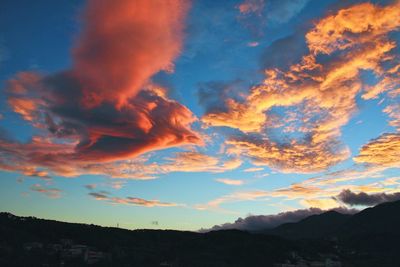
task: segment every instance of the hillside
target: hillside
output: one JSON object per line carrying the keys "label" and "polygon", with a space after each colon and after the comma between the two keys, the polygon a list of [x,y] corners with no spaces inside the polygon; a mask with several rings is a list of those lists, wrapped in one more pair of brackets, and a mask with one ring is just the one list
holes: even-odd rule
{"label": "hillside", "polygon": [[233,267],[272,266],[279,263],[292,264],[292,266],[309,266],[313,263],[324,265],[334,261],[337,266],[400,266],[398,241],[400,237],[398,226],[400,222],[400,201],[385,203],[362,211],[351,216],[332,211],[308,217],[296,223],[284,224],[272,229],[266,230],[262,233],[252,233],[236,230],[223,230],[204,233],[164,230],[130,230],[92,225],[60,222],[29,217],[22,217],[0,212],[0,266],[136,266],[140,267],[153,266]]}

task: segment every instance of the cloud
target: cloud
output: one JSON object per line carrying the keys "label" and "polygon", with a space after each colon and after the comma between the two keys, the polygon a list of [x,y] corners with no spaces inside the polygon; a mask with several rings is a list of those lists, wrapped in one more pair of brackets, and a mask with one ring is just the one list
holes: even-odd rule
{"label": "cloud", "polygon": [[89,195],[97,200],[106,200],[108,199],[108,195],[109,195],[107,192],[104,191],[100,192],[91,192],[87,194]]}
{"label": "cloud", "polygon": [[233,157],[222,161],[219,157],[215,157],[198,152],[188,151],[185,152],[180,152],[176,153],[174,157],[170,158],[166,158],[167,162],[164,164],[160,164],[159,166],[162,172],[217,172],[215,173],[222,172],[232,170],[238,168],[243,162],[237,157]]}
{"label": "cloud", "polygon": [[305,199],[300,201],[300,202],[303,206],[310,207],[319,208],[325,210],[332,209],[340,207],[340,203],[338,203],[335,199],[329,198],[324,198],[320,199]]}
{"label": "cloud", "polygon": [[[400,106],[397,102],[397,104],[391,104],[386,107],[383,111],[385,113],[390,117],[389,125],[395,127],[397,131],[400,131]],[[399,82],[400,84],[400,81]]]}
{"label": "cloud", "polygon": [[[278,226],[285,223],[297,222],[303,219],[312,215],[320,214],[327,211],[319,208],[309,208],[307,209],[302,209],[291,211],[282,212],[277,214],[271,215],[251,215],[244,218],[239,218],[233,223],[227,223],[219,225],[216,225],[209,229],[202,229],[199,231],[205,232],[217,230],[234,229],[244,230],[251,231],[257,231],[261,230],[270,229]],[[337,208],[333,209],[341,213],[352,214],[356,212],[356,210],[343,208]]]}
{"label": "cloud", "polygon": [[356,5],[343,9],[316,22],[314,27],[305,34],[305,42],[310,53],[302,56],[299,62],[290,64],[285,71],[272,66],[265,70],[266,77],[263,82],[250,88],[248,95],[241,100],[229,96],[224,102],[225,110],[207,112],[202,118],[205,125],[216,127],[224,126],[239,130],[241,134],[232,134],[227,142],[229,151],[245,155],[258,165],[265,165],[286,172],[295,172],[306,173],[323,171],[347,159],[350,155],[350,151],[340,140],[341,128],[349,122],[352,116],[357,110],[357,95],[368,93],[368,89],[361,76],[361,72],[368,71],[374,74],[378,81],[387,78],[386,71],[391,70],[398,64],[393,54],[396,42],[390,39],[390,33],[400,28],[400,1],[383,7],[369,3]]}
{"label": "cloud", "polygon": [[98,186],[95,184],[88,184],[83,187],[87,188],[88,190],[92,190],[96,188]]}
{"label": "cloud", "polygon": [[355,193],[350,190],[343,190],[340,194],[335,197],[334,198],[334,199],[351,206],[361,205],[362,206],[372,206],[385,202],[395,201],[400,200],[400,192],[392,193],[382,193],[368,194],[364,192]]}
{"label": "cloud", "polygon": [[319,21],[316,25],[314,29],[307,33],[306,37],[308,45],[312,53],[316,54],[320,53],[329,54],[337,50],[343,50],[349,48],[358,46],[360,42],[364,43],[375,39],[379,41],[382,37],[386,37],[387,33],[398,29],[400,25],[399,12],[400,2],[395,0],[393,4],[382,7],[369,3],[364,3],[353,6],[349,8],[343,9],[338,12]]}
{"label": "cloud", "polygon": [[217,179],[216,180],[216,181],[224,184],[229,185],[239,186],[244,184],[244,181],[243,180],[231,179],[223,178],[219,178]]}
{"label": "cloud", "polygon": [[399,177],[391,177],[368,183],[359,184],[355,185],[348,182],[357,180],[370,179],[383,178],[382,172],[385,168],[369,167],[368,168],[346,169],[325,174],[307,179],[298,183],[294,183],[289,186],[270,190],[238,191],[218,197],[203,204],[197,204],[195,208],[201,210],[210,210],[220,212],[235,213],[234,211],[224,209],[225,203],[230,203],[248,201],[257,201],[268,202],[272,199],[279,199],[280,201],[297,200],[302,206],[324,209],[331,209],[340,206],[341,202],[335,198],[339,194],[344,190],[361,191],[367,193],[384,193],[389,194],[398,192]]}
{"label": "cloud", "polygon": [[[234,140],[232,139],[226,142],[230,147],[228,149],[229,153],[240,155],[245,155],[251,159],[255,165],[265,165],[277,170],[284,172],[294,172],[303,173],[323,171],[328,167],[336,164],[347,158],[350,154],[349,150],[344,148],[338,151],[334,151],[334,144],[319,143],[318,145],[311,146],[306,143],[297,143],[293,141],[291,144],[287,144],[281,145],[277,143],[258,139],[258,138],[243,137],[240,139]],[[321,156],[326,154],[326,157]]]}
{"label": "cloud", "polygon": [[[238,18],[242,20],[247,17],[252,16],[253,20],[258,17],[264,18],[264,20],[257,20],[258,23],[262,23],[262,21],[266,21],[267,24],[272,24],[272,25],[285,23],[289,21],[303,10],[304,7],[308,4],[309,0],[245,0],[237,6],[237,8],[242,16]],[[246,24],[249,28],[249,22],[246,22]]]}
{"label": "cloud", "polygon": [[[187,1],[150,1],[142,0],[133,2],[128,0],[113,2],[101,0],[90,1],[82,14],[83,27],[72,50],[73,63],[71,69],[57,73],[45,75],[31,72],[20,72],[7,82],[8,102],[12,109],[39,130],[42,135],[33,137],[31,143],[21,143],[4,139],[0,140],[0,149],[3,155],[0,165],[3,170],[20,171],[43,168],[59,175],[72,176],[88,173],[135,178],[118,171],[118,167],[146,152],[184,145],[198,145],[202,143],[201,137],[190,127],[197,119],[188,108],[167,96],[167,89],[154,84],[148,79],[161,70],[171,71],[173,61],[179,55],[182,45],[184,22],[188,7]],[[145,179],[150,177],[138,177]]]}
{"label": "cloud", "polygon": [[[201,83],[199,84],[197,93],[199,104],[205,107],[207,113],[226,111],[228,110],[228,107],[226,106],[225,99],[235,95],[240,95],[244,89],[243,81],[235,80],[231,82],[214,81]],[[240,97],[237,98],[240,99]]]}
{"label": "cloud", "polygon": [[251,167],[253,168],[249,168],[242,170],[245,172],[257,172],[262,171],[265,169],[262,167]]}
{"label": "cloud", "polygon": [[221,211],[231,213],[233,212],[229,211],[228,211],[221,208],[221,205],[227,203],[246,201],[254,201],[266,198],[268,195],[269,197],[269,191],[255,190],[253,191],[239,191],[235,192],[219,197],[204,204],[199,204],[195,205],[195,208],[199,210],[208,210]]}
{"label": "cloud", "polygon": [[278,39],[272,42],[263,52],[261,59],[261,67],[265,69],[274,68],[284,69],[293,64],[301,60],[302,56],[308,51],[305,41],[304,33],[299,30],[294,34],[290,35]]}
{"label": "cloud", "polygon": [[260,15],[265,5],[265,1],[263,0],[246,0],[237,6],[237,7],[240,13],[244,14],[248,14],[253,13]]}
{"label": "cloud", "polygon": [[385,167],[400,167],[399,159],[400,157],[400,133],[386,133],[373,140],[362,146],[358,155],[352,159],[355,161],[355,162]]}
{"label": "cloud", "polygon": [[138,94],[149,78],[161,70],[171,71],[173,67],[173,61],[180,53],[182,46],[184,21],[188,8],[188,2],[181,0],[160,0],[152,1],[142,0],[136,1],[124,0],[110,3],[106,0],[90,0],[82,16],[83,26],[77,44],[73,50],[74,65],[73,70],[74,75],[83,85],[83,98],[81,99],[85,106],[96,106],[105,101],[111,101],[120,107],[126,103],[128,99]]}
{"label": "cloud", "polygon": [[37,192],[42,194],[50,198],[60,198],[62,190],[55,188],[50,188],[41,186],[43,185],[37,184],[35,184],[30,187],[31,191]]}
{"label": "cloud", "polygon": [[171,207],[182,206],[181,204],[166,202],[161,202],[158,200],[146,200],[141,198],[133,197],[119,198],[121,197],[114,197],[110,196],[107,192],[102,191],[100,192],[91,192],[88,194],[96,200],[105,201],[106,201],[112,204],[123,205],[130,205],[148,207]]}
{"label": "cloud", "polygon": [[124,187],[126,183],[125,181],[111,181],[109,184],[111,187],[118,190]]}

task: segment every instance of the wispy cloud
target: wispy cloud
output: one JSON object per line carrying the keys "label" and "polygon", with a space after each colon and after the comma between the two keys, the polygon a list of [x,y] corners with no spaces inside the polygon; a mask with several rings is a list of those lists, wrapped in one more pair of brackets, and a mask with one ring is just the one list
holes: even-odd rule
{"label": "wispy cloud", "polygon": [[245,184],[243,180],[233,179],[221,178],[217,178],[216,181],[227,185],[232,185],[237,186]]}
{"label": "wispy cloud", "polygon": [[140,198],[134,197],[126,197],[124,198],[111,196],[108,192],[102,191],[98,192],[91,192],[88,194],[96,200],[104,201],[108,202],[112,204],[123,205],[131,205],[135,206],[152,207],[172,207],[183,206],[185,205],[169,202],[162,202],[158,200],[148,200]]}
{"label": "wispy cloud", "polygon": [[249,168],[242,170],[245,172],[257,172],[262,171],[265,169],[262,167],[252,167],[254,168]]}
{"label": "wispy cloud", "polygon": [[39,184],[35,184],[30,187],[31,191],[37,192],[42,194],[50,198],[60,198],[61,196],[62,190],[55,188],[53,188],[45,187]]}

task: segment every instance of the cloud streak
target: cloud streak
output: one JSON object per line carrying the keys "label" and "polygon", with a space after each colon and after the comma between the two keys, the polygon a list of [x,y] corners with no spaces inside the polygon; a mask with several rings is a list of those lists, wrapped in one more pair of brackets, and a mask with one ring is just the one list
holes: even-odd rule
{"label": "cloud streak", "polygon": [[109,193],[102,191],[98,192],[91,192],[87,194],[92,197],[96,200],[110,202],[108,203],[119,205],[129,205],[147,207],[149,208],[154,207],[172,207],[181,206],[183,205],[175,203],[167,202],[162,202],[158,200],[148,200],[140,198],[134,197],[127,197],[123,198],[119,197],[112,197]]}
{"label": "cloud streak", "polygon": [[61,197],[62,190],[55,188],[50,188],[41,186],[43,185],[37,184],[35,184],[30,187],[30,190],[44,195],[49,198],[56,199]]}
{"label": "cloud streak", "polygon": [[220,178],[216,179],[216,181],[227,185],[239,186],[244,184],[244,181],[243,180],[231,179],[223,178]]}

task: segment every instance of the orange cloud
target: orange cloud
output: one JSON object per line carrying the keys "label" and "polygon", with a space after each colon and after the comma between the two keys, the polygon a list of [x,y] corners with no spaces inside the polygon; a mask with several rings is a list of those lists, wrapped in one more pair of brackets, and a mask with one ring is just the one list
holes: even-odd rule
{"label": "orange cloud", "polygon": [[388,105],[383,111],[385,113],[389,116],[390,119],[389,124],[397,129],[397,131],[400,131],[400,105],[398,104],[390,104],[392,105]]}
{"label": "orange cloud", "polygon": [[251,167],[253,168],[248,168],[242,171],[247,172],[255,172],[262,171],[265,169],[261,167]]}
{"label": "orange cloud", "polygon": [[[322,171],[350,157],[350,150],[340,142],[341,128],[348,123],[357,109],[356,98],[365,86],[360,76],[361,71],[369,70],[383,81],[392,73],[393,78],[399,69],[391,53],[396,46],[396,42],[389,39],[389,33],[400,28],[400,2],[397,1],[391,5],[383,7],[371,4],[361,4],[346,8],[317,22],[313,28],[305,35],[310,54],[304,55],[301,62],[292,65],[285,71],[274,68],[265,70],[266,78],[262,83],[251,88],[247,97],[242,101],[231,99],[224,101],[228,111],[210,111],[202,117],[202,122],[209,126],[224,126],[240,130],[242,134],[233,136],[227,143],[233,153],[243,153],[259,165],[264,165],[288,172],[313,172]],[[278,109],[284,112],[283,116],[275,111]],[[272,130],[277,134],[270,136]],[[374,92],[383,90],[369,89]],[[324,53],[324,60],[319,60]],[[363,98],[373,97],[367,95]],[[392,79],[391,84],[395,87]]]}
{"label": "orange cloud", "polygon": [[184,206],[181,204],[166,202],[161,202],[158,200],[148,200],[140,198],[134,197],[128,197],[124,198],[116,197],[112,197],[108,192],[102,191],[100,192],[91,192],[88,194],[96,200],[105,201],[106,201],[113,204],[122,205],[130,205],[148,207],[169,207]]}
{"label": "orange cloud", "polygon": [[341,161],[347,158],[350,154],[349,149],[343,149],[335,153],[331,151],[333,148],[327,144],[320,143],[314,146],[293,142],[289,145],[280,147],[278,143],[264,141],[264,143],[260,143],[256,140],[243,138],[243,140],[233,140],[227,141],[227,145],[229,145],[228,151],[233,154],[241,155],[245,155],[252,159],[253,163],[257,165],[266,165],[271,168],[279,170],[283,172],[312,172],[323,171],[328,167]]}
{"label": "orange cloud", "polygon": [[234,192],[230,194],[222,196],[216,199],[212,200],[205,204],[199,204],[195,205],[195,208],[199,210],[210,210],[221,211],[231,213],[233,212],[225,210],[220,207],[222,204],[235,202],[248,201],[254,201],[258,200],[263,199],[269,195],[267,191],[257,190],[255,191],[242,191]]}
{"label": "orange cloud", "polygon": [[312,30],[306,34],[306,39],[311,52],[314,54],[322,53],[329,54],[337,50],[342,50],[357,46],[361,42],[367,42],[371,40],[378,40],[382,37],[386,36],[388,32],[396,30],[400,27],[400,2],[396,0],[393,4],[383,7],[369,3],[364,3],[341,10],[335,14],[320,20]]}
{"label": "orange cloud", "polygon": [[171,158],[167,158],[168,162],[164,164],[159,165],[162,171],[169,173],[170,172],[222,172],[235,169],[239,167],[243,163],[240,159],[236,157],[230,159],[224,160],[219,159],[219,158],[196,152],[182,152],[176,153],[175,157]]}
{"label": "orange cloud", "polygon": [[307,199],[300,201],[300,202],[303,206],[308,207],[318,208],[324,210],[328,210],[336,208],[340,206],[340,205],[338,202],[331,198],[324,198],[320,199]]}
{"label": "orange cloud", "polygon": [[144,85],[153,75],[162,70],[169,71],[173,70],[173,61],[180,53],[182,45],[184,22],[189,5],[187,1],[181,0],[157,0],[153,1],[141,0],[136,1],[124,0],[119,1],[95,0],[90,0],[82,16],[83,26],[76,46],[73,50],[74,61],[73,74],[82,85],[83,93],[82,101],[86,107],[96,106],[105,101],[111,101],[119,107],[127,103],[128,99],[137,95]]}
{"label": "orange cloud", "polygon": [[111,198],[111,203],[118,204],[133,205],[137,206],[152,207],[171,207],[182,206],[176,203],[162,202],[158,200],[147,200],[139,198],[131,197],[123,198],[113,197],[115,198]]}
{"label": "orange cloud", "polygon": [[358,163],[362,163],[380,166],[385,167],[400,167],[400,161],[399,163],[400,153],[400,134],[396,133],[386,133],[364,145],[357,156],[352,159]]}

